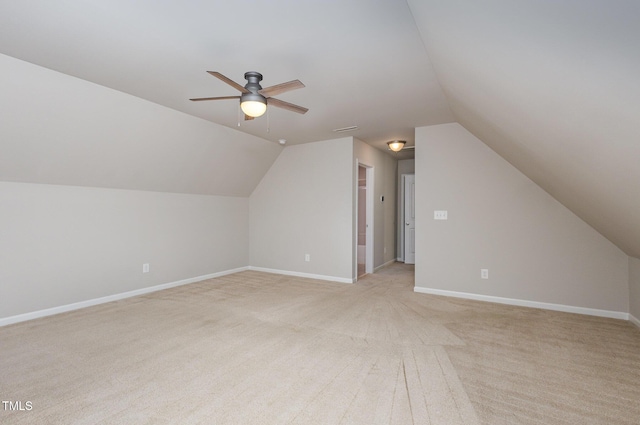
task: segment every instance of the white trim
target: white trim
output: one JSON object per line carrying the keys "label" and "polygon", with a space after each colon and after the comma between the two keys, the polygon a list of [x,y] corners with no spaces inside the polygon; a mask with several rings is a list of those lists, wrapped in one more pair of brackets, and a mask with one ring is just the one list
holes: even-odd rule
{"label": "white trim", "polygon": [[[400,228],[402,248],[402,262],[407,263],[407,256],[406,249],[407,237],[406,233],[407,217],[406,203],[407,193],[407,181],[408,177],[412,177],[415,189],[415,173],[408,173],[406,174],[402,174],[402,198],[400,202],[402,209],[401,215],[398,220],[400,224]],[[415,240],[414,241],[414,253],[412,260],[409,264],[415,264],[416,260],[415,253]],[[415,209],[415,193],[412,201]],[[414,210],[414,226],[416,220]]]}
{"label": "white trim", "polygon": [[365,270],[366,273],[374,273],[374,267],[375,227],[375,173],[375,167],[364,164],[360,164],[365,166],[366,170],[366,234],[365,253],[366,251]]}
{"label": "white trim", "polygon": [[158,291],[188,284],[218,277],[248,270],[248,266],[224,271],[168,283],[121,293],[79,302],[37,311],[28,313],[21,314],[4,318],[0,318],[0,327],[12,324],[44,317],[80,309],[110,302]]}
{"label": "white trim", "polygon": [[[374,166],[361,162],[359,158],[356,158],[355,165],[355,195],[353,213],[355,226],[353,230],[355,244],[353,256],[353,268],[357,276],[358,264],[358,245],[360,212],[359,211],[360,192],[359,179],[360,167],[365,168],[365,215],[366,232],[365,239],[365,273],[369,274],[374,273],[374,251],[375,243],[374,239],[375,203],[375,189]],[[349,283],[353,283],[357,281],[357,277],[350,279]],[[324,279],[328,281],[334,279]]]}
{"label": "white trim", "polygon": [[504,304],[550,310],[580,314],[626,320],[631,320],[628,313],[604,310],[556,304],[533,301],[506,298],[469,293],[460,292],[436,289],[420,287],[414,286],[414,292],[427,294],[438,295],[482,301]]}
{"label": "white trim", "polygon": [[640,328],[640,320],[632,315],[630,313],[629,316],[629,321],[635,325]]}
{"label": "white trim", "polygon": [[379,266],[374,269],[374,273],[378,271],[383,268],[395,263],[397,260],[395,259],[393,259]]}
{"label": "white trim", "polygon": [[406,177],[410,175],[415,177],[415,173],[405,173],[400,175],[400,195],[398,199],[398,221],[397,232],[399,233],[399,237],[398,256],[397,261],[401,262],[405,262],[405,254],[404,250],[405,238],[405,186]]}
{"label": "white trim", "polygon": [[343,278],[331,276],[321,275],[299,272],[281,270],[250,266],[248,269],[254,271],[276,274],[307,278],[323,280],[342,283],[354,283],[355,280],[350,278]]}

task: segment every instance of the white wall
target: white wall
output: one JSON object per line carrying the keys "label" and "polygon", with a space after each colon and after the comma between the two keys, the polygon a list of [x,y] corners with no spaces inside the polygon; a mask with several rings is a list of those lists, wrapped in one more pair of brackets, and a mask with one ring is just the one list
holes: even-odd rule
{"label": "white wall", "polygon": [[[292,146],[285,148],[250,196],[250,262],[252,267],[302,274],[347,281],[352,280],[352,236],[354,231],[352,223],[354,181],[352,164],[353,144],[351,137]],[[311,261],[305,262],[305,254],[310,254]]]}
{"label": "white wall", "polygon": [[629,296],[629,311],[635,320],[635,323],[640,327],[640,259],[632,257],[629,257],[629,285],[630,289]]}
{"label": "white wall", "polygon": [[[0,182],[0,306],[0,319],[177,281],[248,266],[249,229],[249,198],[209,196],[21,183]],[[142,273],[142,263],[150,263],[150,273]]]}
{"label": "white wall", "polygon": [[[416,290],[424,288],[570,306],[610,312],[629,312],[628,258],[623,252],[567,209],[461,126],[455,123],[416,129]],[[433,210],[448,210],[449,221],[433,221]],[[489,268],[489,280],[480,279],[480,268]]]}
{"label": "white wall", "polygon": [[[374,269],[382,266],[386,263],[395,260],[396,256],[395,250],[396,238],[396,186],[397,160],[391,156],[357,139],[354,139],[354,175],[357,180],[357,164],[361,163],[374,168],[374,180],[373,184],[374,196],[374,229],[373,233],[374,241]],[[380,198],[385,197],[383,202]]]}

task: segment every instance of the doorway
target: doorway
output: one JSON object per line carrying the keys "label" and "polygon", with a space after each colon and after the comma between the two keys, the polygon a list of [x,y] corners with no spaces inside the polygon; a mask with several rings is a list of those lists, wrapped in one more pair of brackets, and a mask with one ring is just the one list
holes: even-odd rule
{"label": "doorway", "polygon": [[357,279],[373,271],[373,168],[364,164],[358,163],[358,169],[357,192],[357,228],[356,254],[357,262]]}
{"label": "doorway", "polygon": [[403,257],[405,264],[415,264],[415,175],[413,174],[402,176],[402,188],[403,198],[402,202],[403,220],[402,232],[403,250]]}

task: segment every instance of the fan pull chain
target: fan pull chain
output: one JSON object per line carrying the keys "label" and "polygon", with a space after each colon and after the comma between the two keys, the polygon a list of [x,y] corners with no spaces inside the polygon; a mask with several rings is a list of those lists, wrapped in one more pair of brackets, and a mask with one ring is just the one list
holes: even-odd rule
{"label": "fan pull chain", "polygon": [[267,133],[271,132],[270,131],[270,119],[269,108],[267,108]]}
{"label": "fan pull chain", "polygon": [[240,121],[241,119],[240,114],[241,108],[239,104],[238,103],[238,107],[237,112],[238,110],[237,119],[237,126],[240,127]]}

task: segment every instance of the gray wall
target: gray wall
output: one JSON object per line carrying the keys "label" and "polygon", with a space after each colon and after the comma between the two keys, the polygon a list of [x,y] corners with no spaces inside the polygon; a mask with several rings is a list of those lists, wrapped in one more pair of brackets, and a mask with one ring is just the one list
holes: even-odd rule
{"label": "gray wall", "polygon": [[0,55],[0,181],[8,181],[94,187],[101,187],[224,196],[249,196],[282,149],[278,144],[188,115],[133,96],[6,56]]}
{"label": "gray wall", "polygon": [[[629,305],[628,258],[623,252],[567,209],[461,126],[455,123],[416,129],[416,232],[416,287],[572,306],[617,312],[628,312]],[[433,221],[433,210],[448,210],[449,220]],[[489,280],[480,279],[480,268],[489,268]]]}
{"label": "gray wall", "polygon": [[637,324],[640,326],[640,259],[629,257],[629,282],[630,292],[629,301],[630,313],[635,319]]}
{"label": "gray wall", "polygon": [[[177,194],[127,190],[0,182],[0,318],[52,308],[158,285],[248,266],[249,222],[249,198]],[[150,263],[150,273],[142,273],[142,263]]]}
{"label": "gray wall", "polygon": [[[358,161],[374,168],[374,268],[394,259],[395,225],[395,210],[396,160],[361,141],[349,137],[339,139],[286,147],[250,197],[250,262],[252,267],[352,282],[356,277],[356,239],[357,167]],[[310,254],[311,262],[304,261],[304,254]]]}
{"label": "gray wall", "polygon": [[415,172],[415,160],[413,159],[407,159],[403,160],[399,160],[398,163],[398,174],[399,176],[403,174],[414,174]]}
{"label": "gray wall", "polygon": [[[253,267],[314,275],[347,280],[352,279],[353,250],[352,245],[352,214],[354,210],[352,202],[353,185],[352,164],[353,146],[352,137],[291,146],[285,148],[250,196],[250,262]],[[310,254],[311,261],[305,262],[305,254]]]}
{"label": "gray wall", "polygon": [[[163,107],[130,95],[0,54],[0,259],[0,319],[17,315],[195,278],[249,265],[249,196],[283,148],[277,144]],[[142,263],[150,263],[151,273],[141,274]]]}

